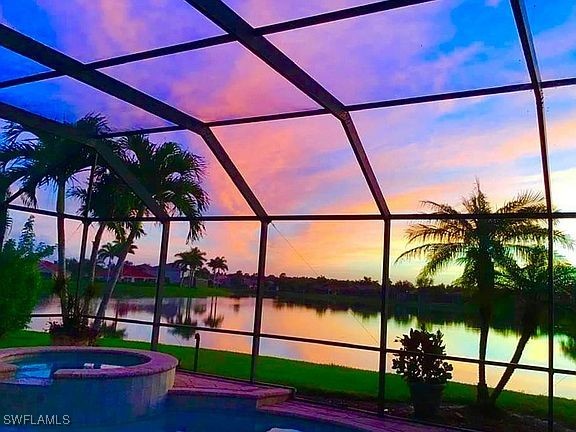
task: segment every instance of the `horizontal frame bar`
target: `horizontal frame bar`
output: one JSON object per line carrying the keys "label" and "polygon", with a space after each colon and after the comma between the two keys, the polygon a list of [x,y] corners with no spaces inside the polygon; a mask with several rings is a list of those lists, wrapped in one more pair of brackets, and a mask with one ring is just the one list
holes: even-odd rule
{"label": "horizontal frame bar", "polygon": [[[545,219],[549,216],[545,213],[507,213],[481,214],[461,213],[453,215],[437,214],[415,213],[394,213],[389,216],[384,216],[377,214],[366,214],[348,215],[342,214],[320,215],[269,215],[268,221],[382,221],[386,219],[397,220],[445,220],[449,219],[453,220],[472,219]],[[222,215],[218,216],[203,216],[191,219],[184,217],[171,217],[169,221],[176,222],[184,222],[192,220],[205,221],[258,221],[261,219],[256,216],[251,216]],[[141,218],[90,218],[90,222],[138,221],[147,222],[158,222],[160,219],[153,217],[145,217]],[[558,219],[576,218],[576,212],[559,212],[553,214],[553,218]]]}
{"label": "horizontal frame bar", "polygon": [[[402,221],[458,220],[469,219],[548,219],[548,213],[506,213],[484,214],[461,213],[453,215],[417,213],[392,213],[387,219]],[[387,218],[378,214],[368,214],[346,215],[339,214],[325,215],[271,215],[267,218],[271,221],[382,221]],[[235,222],[250,221],[257,222],[261,220],[257,215],[209,215],[196,218],[178,217],[169,217],[170,222],[186,222],[193,220],[211,222]],[[151,217],[143,217],[141,218],[88,218],[88,222],[116,222],[123,221],[130,222],[134,221],[147,222],[161,222],[161,218]],[[9,204],[8,208],[15,211],[52,216],[58,216],[55,211],[36,209],[19,205]],[[552,214],[552,219],[576,219],[576,212],[556,212]],[[84,220],[80,215],[64,214],[64,218],[80,221]]]}
{"label": "horizontal frame bar", "polygon": [[[263,338],[321,345],[375,352],[380,352],[379,346],[362,345],[336,341],[265,333],[259,335]],[[515,369],[527,370],[546,373],[549,371],[548,367],[542,366],[529,365],[520,363],[516,364],[498,361],[488,360],[481,362],[480,360],[467,357],[444,355],[446,356],[438,356],[430,354],[416,352],[412,354],[434,357],[439,357],[446,360],[463,363],[479,364],[483,363],[489,366],[502,367],[506,367],[513,365]],[[160,327],[173,328],[190,328],[199,331],[243,336],[254,337],[253,332],[240,330],[200,327],[183,324],[160,323]],[[105,321],[120,322],[153,326],[153,322],[126,318],[106,317],[102,318]],[[554,374],[560,374],[576,376],[576,370],[558,369],[554,369]],[[386,348],[384,352],[392,354],[403,353],[410,353],[391,348]],[[32,317],[54,317],[61,316],[61,314],[33,314]],[[84,317],[91,319],[97,318],[93,315],[84,315]]]}
{"label": "horizontal frame bar", "polygon": [[[404,98],[345,105],[346,111],[354,112],[385,108],[414,105],[427,103],[463,99],[477,97],[532,91],[534,86],[530,83],[517,84],[469,90],[442,93]],[[330,114],[328,109],[317,109],[239,118],[214,121],[204,123],[209,127],[216,127],[247,124],[271,121],[318,116]],[[113,132],[101,136],[109,138],[134,135],[140,133],[151,134],[187,130],[176,126],[168,126],[136,130],[130,130]],[[576,77],[570,78],[542,81],[542,88],[557,88],[576,85]]]}
{"label": "horizontal frame bar", "polygon": [[[57,217],[58,213],[55,211],[33,208],[28,207],[19,205],[9,204],[8,209],[13,211],[43,215]],[[84,218],[82,216],[64,213],[64,218],[79,221],[84,221]]]}
{"label": "horizontal frame bar", "polygon": [[[256,28],[257,34],[261,36],[293,30],[372,14],[389,10],[422,4],[434,0],[386,0],[364,5],[358,6],[298,19],[277,23]],[[198,40],[181,43],[140,52],[123,55],[87,63],[87,67],[94,70],[150,59],[216,46],[237,41],[234,37],[228,34],[223,34]],[[0,89],[61,77],[66,75],[54,70],[8,80],[0,82]]]}

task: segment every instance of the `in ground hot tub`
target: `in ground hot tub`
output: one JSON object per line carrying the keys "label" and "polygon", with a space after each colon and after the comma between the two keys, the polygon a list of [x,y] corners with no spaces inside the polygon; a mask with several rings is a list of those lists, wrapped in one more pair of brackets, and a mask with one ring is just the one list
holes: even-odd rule
{"label": "in ground hot tub", "polygon": [[152,413],[161,403],[174,382],[177,359],[165,354],[140,350],[82,347],[36,347],[0,350],[0,415],[27,415],[35,419],[49,420],[72,425],[92,425],[122,423]]}

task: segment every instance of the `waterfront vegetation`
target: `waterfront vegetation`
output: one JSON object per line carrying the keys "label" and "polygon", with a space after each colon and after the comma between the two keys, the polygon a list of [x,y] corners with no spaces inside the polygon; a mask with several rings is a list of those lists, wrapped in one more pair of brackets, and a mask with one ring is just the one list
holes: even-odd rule
{"label": "waterfront vegetation", "polygon": [[[233,294],[230,290],[222,287],[217,287],[209,286],[205,280],[198,280],[196,288],[191,289],[186,286],[181,286],[177,284],[166,283],[164,287],[164,298],[193,298],[216,297],[227,297]],[[131,282],[118,282],[115,289],[112,297],[120,299],[127,298],[154,298],[156,293],[156,285],[151,282],[129,283]],[[42,281],[41,297],[47,297],[53,294],[53,280],[45,278]],[[105,282],[96,281],[94,284],[95,294],[97,296],[101,294],[105,287]]]}
{"label": "waterfront vegetation", "polygon": [[[295,388],[299,395],[312,397],[321,396],[328,398],[336,397],[348,400],[374,402],[377,393],[378,377],[376,372],[333,365],[324,365],[264,356],[260,356],[258,363],[258,381],[283,385]],[[250,366],[250,355],[225,351],[201,349],[199,355],[199,372],[239,379],[247,379]],[[498,407],[513,412],[545,418],[547,414],[547,397],[505,390],[498,400]],[[27,331],[16,331],[0,340],[0,348],[20,346],[37,346],[50,344],[48,333]],[[476,395],[476,386],[450,381],[445,388],[444,401],[448,404],[469,405],[474,403]],[[402,378],[394,374],[386,374],[386,395],[390,402],[407,402],[409,397],[408,390]],[[576,400],[555,397],[555,414],[558,421],[576,427]],[[179,359],[181,368],[193,370],[194,348],[171,345],[160,345],[160,350],[173,355]],[[149,343],[123,340],[115,338],[103,338],[98,341],[99,346],[149,349]]]}
{"label": "waterfront vegetation", "polygon": [[[57,232],[57,269],[53,291],[60,297],[63,327],[68,329],[68,324],[77,321],[74,310],[78,309],[71,299],[71,282],[66,251],[65,211],[69,196],[80,201],[79,213],[95,217],[109,217],[119,221],[101,221],[92,242],[90,258],[85,267],[90,269],[87,292],[93,292],[98,258],[108,261],[108,272],[92,328],[96,333],[100,330],[104,313],[120,279],[128,256],[136,250],[136,241],[146,234],[139,219],[152,215],[169,214],[175,216],[186,216],[190,218],[187,241],[197,240],[203,234],[203,224],[197,218],[208,208],[209,199],[202,187],[205,165],[203,159],[174,142],[153,143],[145,134],[113,139],[102,139],[101,145],[107,148],[108,156],[98,159],[94,151],[68,138],[64,138],[8,121],[5,125],[0,151],[0,176],[3,196],[10,196],[12,185],[19,188],[14,197],[21,196],[25,202],[35,207],[38,202],[38,190],[56,190]],[[106,118],[98,114],[89,114],[68,126],[83,135],[94,136],[110,132]],[[140,186],[140,191],[136,192],[117,176],[113,164],[122,165]],[[4,211],[0,217],[0,234],[2,241],[9,227],[9,216]],[[114,235],[115,242],[105,245],[103,255],[100,243],[106,230]],[[80,178],[87,173],[92,180],[81,187]],[[128,223],[121,220],[129,218],[137,219]]]}
{"label": "waterfront vegetation", "polygon": [[546,224],[537,219],[485,218],[481,217],[466,219],[454,217],[460,214],[484,215],[514,213],[545,213],[547,208],[544,196],[530,191],[522,192],[499,208],[494,208],[477,181],[475,190],[461,201],[462,212],[449,204],[424,201],[424,205],[431,210],[431,214],[445,217],[425,222],[414,222],[405,233],[411,248],[400,255],[399,260],[423,258],[427,261],[420,273],[420,278],[428,278],[435,275],[450,265],[458,264],[463,268],[459,283],[472,292],[472,298],[478,309],[480,336],[478,352],[478,370],[477,403],[481,406],[493,406],[515,369],[509,366],[491,394],[488,389],[485,363],[489,336],[494,310],[501,293],[510,291],[520,293],[521,320],[522,334],[510,363],[519,363],[527,341],[533,336],[543,319],[550,290],[573,293],[576,282],[576,269],[560,257],[555,258],[552,286],[548,284],[548,264],[545,246],[550,234],[554,243],[570,249],[573,245],[572,239],[561,231],[554,229],[550,232]]}
{"label": "waterfront vegetation", "polygon": [[41,278],[38,267],[39,260],[53,254],[53,247],[37,242],[34,230],[34,217],[30,216],[24,226],[18,240],[9,239],[0,250],[0,298],[0,338],[9,331],[23,328],[28,324],[32,311],[35,306],[41,287]]}

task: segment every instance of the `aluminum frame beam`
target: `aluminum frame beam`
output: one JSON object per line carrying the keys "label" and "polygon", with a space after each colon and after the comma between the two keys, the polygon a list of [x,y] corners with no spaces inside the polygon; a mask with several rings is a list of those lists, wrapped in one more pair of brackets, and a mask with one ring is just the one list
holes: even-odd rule
{"label": "aluminum frame beam", "polygon": [[387,346],[388,332],[388,323],[389,311],[388,307],[390,287],[390,265],[391,243],[391,221],[385,219],[383,229],[383,255],[382,260],[383,264],[382,269],[381,299],[380,314],[380,342],[378,380],[378,411],[381,416],[385,413],[386,395],[386,381],[388,345]]}
{"label": "aluminum frame beam", "polygon": [[[436,0],[385,0],[377,2],[339,10],[259,27],[255,30],[262,35],[273,34],[317,25],[376,13],[430,2]],[[234,42],[234,38],[229,33],[198,40],[176,44],[135,53],[128,54],[88,63],[85,65],[93,69],[98,69],[130,63],[143,60],[161,57]],[[58,71],[49,71],[32,75],[21,77],[0,82],[0,89],[65,76],[65,74]]]}
{"label": "aluminum frame beam", "polygon": [[541,154],[542,168],[544,180],[544,187],[548,214],[552,215],[552,203],[550,174],[544,104],[544,97],[541,74],[537,60],[532,33],[530,29],[526,9],[523,0],[510,0],[511,5],[522,48],[528,70],[531,80],[531,86],[534,93],[536,105]]}
{"label": "aluminum frame beam", "polygon": [[82,63],[0,23],[0,45],[50,68],[58,71],[81,82],[131,104],[168,121],[200,135],[229,176],[255,214],[264,220],[267,216],[266,212],[220,143],[209,128],[201,121],[175,108],[101,72],[91,69]]}
{"label": "aluminum frame beam", "polygon": [[163,302],[164,297],[165,279],[170,232],[170,221],[164,221],[162,224],[162,229],[160,249],[158,271],[156,278],[155,289],[155,297],[151,341],[151,350],[157,352],[160,335],[160,326]]}
{"label": "aluminum frame beam", "polygon": [[252,27],[233,10],[220,0],[185,0],[192,6],[225,31],[230,34],[240,43],[319,105],[326,109],[341,122],[358,163],[379,210],[385,216],[390,214],[387,204],[356,129],[353,121],[344,104],[340,101],[287,56]]}
{"label": "aluminum frame beam", "polygon": [[95,149],[106,162],[111,169],[126,183],[143,202],[154,215],[161,220],[168,220],[169,216],[131,171],[126,167],[122,161],[103,141],[85,136],[69,126],[43,117],[29,112],[5,103],[0,102],[0,117],[10,121],[24,125],[30,128],[41,130],[44,132],[68,138],[81,144]]}
{"label": "aluminum frame beam", "polygon": [[548,431],[552,432],[555,428],[554,423],[554,338],[555,316],[554,275],[554,242],[553,238],[554,230],[553,210],[549,162],[543,87],[542,80],[531,30],[529,24],[528,14],[523,0],[510,0],[511,5],[524,56],[531,80],[535,99],[540,144],[542,168],[547,211],[547,227],[548,231],[547,254],[548,321]]}
{"label": "aluminum frame beam", "polygon": [[252,336],[251,362],[250,371],[250,381],[254,382],[256,380],[258,360],[260,351],[261,332],[262,322],[264,288],[266,275],[265,275],[267,252],[269,222],[261,222],[260,231],[258,262],[257,284],[256,289],[256,299],[254,313],[254,320]]}
{"label": "aluminum frame beam", "polygon": [[[442,93],[404,98],[377,101],[348,105],[344,105],[348,112],[364,111],[376,109],[403,106],[442,101],[463,99],[467,98],[506,94],[533,90],[533,85],[528,83],[510,85]],[[215,127],[273,121],[296,118],[303,118],[330,114],[327,109],[320,109],[308,110],[239,118],[213,121],[204,123],[209,127]],[[102,137],[110,137],[127,136],[142,133],[150,134],[183,130],[183,128],[176,126],[166,126],[137,130],[128,130],[103,134]],[[555,88],[576,85],[576,78],[565,78],[565,79],[542,81],[542,88]]]}

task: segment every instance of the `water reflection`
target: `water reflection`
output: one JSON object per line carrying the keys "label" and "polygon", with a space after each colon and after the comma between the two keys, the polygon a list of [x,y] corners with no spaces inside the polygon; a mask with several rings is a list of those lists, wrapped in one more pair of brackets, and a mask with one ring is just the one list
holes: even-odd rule
{"label": "water reflection", "polygon": [[[379,346],[380,322],[379,313],[366,309],[359,310],[337,305],[302,305],[293,300],[265,299],[263,303],[263,332],[267,333],[347,342],[373,346]],[[249,331],[253,330],[254,297],[221,298],[168,298],[163,301],[161,321],[165,323]],[[388,323],[388,346],[395,346],[394,338],[411,328],[427,323],[445,334],[448,354],[476,359],[478,347],[478,330],[474,320],[463,311],[437,311],[415,307],[395,307]],[[336,364],[371,370],[378,370],[378,355],[374,353],[318,345],[263,339],[261,347],[261,354],[320,363]],[[519,337],[513,317],[507,322],[497,321],[490,334],[487,359],[505,362],[509,360]],[[576,365],[576,334],[566,329],[576,329],[576,317],[560,315],[562,327],[555,336],[555,367],[562,369],[574,369]],[[134,319],[152,322],[155,301],[150,298],[135,299],[114,299],[108,307],[107,316]],[[202,332],[201,347],[250,353],[251,337]],[[522,358],[522,363],[543,366],[547,366],[548,337],[545,331],[541,331],[529,341]],[[535,393],[546,390],[546,374],[530,373],[518,370],[508,388]],[[193,347],[195,330],[191,328],[161,328],[161,343]],[[124,330],[126,339],[149,341],[150,327],[120,322],[113,330]],[[477,369],[473,364],[458,363],[455,372],[455,381],[476,383]],[[44,300],[36,309],[35,313],[58,313],[60,303],[53,298]],[[576,380],[571,380],[569,385],[557,385],[558,396],[576,397]],[[31,324],[31,328],[39,330],[46,328],[47,318],[35,318]],[[496,381],[502,373],[499,367],[489,370],[489,379]]]}
{"label": "water reflection", "polygon": [[[194,327],[198,326],[198,321],[192,318],[192,311],[197,315],[196,309],[192,308],[193,303],[191,298],[186,299],[186,304],[184,310],[179,309],[175,316],[167,318],[167,322],[171,324],[185,325]],[[176,327],[169,329],[170,334],[180,337],[185,340],[189,340],[193,338],[196,333],[196,329],[189,327]],[[205,307],[199,307],[197,311],[205,311]]]}

